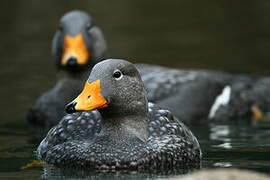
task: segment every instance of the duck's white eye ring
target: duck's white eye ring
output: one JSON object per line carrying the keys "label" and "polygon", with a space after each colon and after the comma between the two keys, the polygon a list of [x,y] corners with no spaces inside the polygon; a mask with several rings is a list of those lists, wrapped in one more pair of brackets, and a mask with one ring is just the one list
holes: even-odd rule
{"label": "duck's white eye ring", "polygon": [[121,79],[122,77],[123,76],[121,71],[119,70],[115,70],[113,74],[113,77],[117,80]]}

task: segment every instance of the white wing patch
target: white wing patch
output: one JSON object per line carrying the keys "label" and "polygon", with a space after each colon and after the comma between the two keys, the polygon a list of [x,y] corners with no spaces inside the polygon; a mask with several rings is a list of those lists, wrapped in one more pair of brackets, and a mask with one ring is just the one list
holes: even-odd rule
{"label": "white wing patch", "polygon": [[210,110],[208,117],[208,118],[213,119],[217,111],[222,105],[224,106],[228,104],[230,100],[231,91],[231,87],[229,86],[225,86],[225,87],[220,95],[216,97],[216,99]]}

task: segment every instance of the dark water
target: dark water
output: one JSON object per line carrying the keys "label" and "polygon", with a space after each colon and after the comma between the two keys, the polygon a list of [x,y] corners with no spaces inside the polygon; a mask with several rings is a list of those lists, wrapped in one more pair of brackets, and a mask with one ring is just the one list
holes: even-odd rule
{"label": "dark water", "polygon": [[[20,167],[35,159],[34,152],[36,146],[28,141],[30,136],[24,116],[28,108],[38,95],[54,85],[55,81],[55,73],[53,67],[53,61],[50,54],[50,44],[60,16],[66,11],[74,9],[82,9],[90,12],[95,18],[98,25],[104,30],[109,46],[108,57],[125,58],[134,62],[141,62],[164,65],[171,67],[184,68],[196,68],[213,69],[244,73],[255,75],[270,75],[270,24],[270,2],[266,0],[254,1],[249,0],[241,1],[224,0],[216,1],[182,0],[170,0],[164,1],[152,0],[114,1],[104,0],[78,1],[68,0],[50,1],[24,0],[12,1],[7,0],[1,1],[0,12],[0,78],[1,87],[0,92],[0,110],[1,114],[0,129],[0,179],[32,179],[47,178],[51,175],[55,175],[54,179],[62,179],[57,170],[53,171],[39,167],[20,171]],[[262,124],[254,126],[245,120],[236,120],[232,123],[220,124],[212,124],[192,128],[201,143],[204,154],[202,168],[223,167],[237,167],[269,173],[270,167],[270,124]],[[157,174],[115,173],[96,173],[91,176],[106,179],[112,178],[161,178],[170,176]]]}

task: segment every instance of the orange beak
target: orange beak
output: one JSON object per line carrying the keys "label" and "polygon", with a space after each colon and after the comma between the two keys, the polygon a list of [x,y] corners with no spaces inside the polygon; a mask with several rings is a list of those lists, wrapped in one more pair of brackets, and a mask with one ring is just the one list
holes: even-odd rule
{"label": "orange beak", "polygon": [[82,34],[79,34],[74,37],[73,37],[66,35],[65,34],[64,41],[63,55],[62,57],[61,64],[65,66],[68,62],[68,59],[71,57],[75,57],[77,60],[77,64],[82,65],[86,64],[90,55],[90,53],[87,48]]}
{"label": "orange beak", "polygon": [[101,91],[100,80],[97,80],[91,83],[86,82],[83,90],[81,93],[73,102],[75,106],[74,109],[76,111],[88,110],[92,110],[100,108],[106,107],[108,104],[107,100],[101,95]]}

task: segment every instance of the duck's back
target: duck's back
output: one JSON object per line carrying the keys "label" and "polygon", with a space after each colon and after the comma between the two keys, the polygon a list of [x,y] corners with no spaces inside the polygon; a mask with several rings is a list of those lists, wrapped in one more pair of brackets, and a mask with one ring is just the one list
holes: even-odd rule
{"label": "duck's back", "polygon": [[251,109],[255,107],[262,112],[267,113],[269,112],[270,104],[270,100],[269,96],[270,90],[270,78],[266,77],[260,78],[238,75],[231,84],[226,87],[229,88],[230,92],[229,98],[227,103],[219,106],[215,111],[215,113],[211,119],[212,121],[231,120],[246,119],[250,119],[254,117]]}
{"label": "duck's back", "polygon": [[207,71],[180,70],[168,68],[163,67],[143,64],[139,64],[136,66],[139,70],[148,93],[148,97],[149,101],[154,102],[159,106],[163,108],[168,109],[173,112],[174,115],[181,118],[182,121],[188,123],[200,123],[207,120],[209,112],[217,96],[222,92],[223,88],[233,80],[233,75],[225,73],[216,71]]}

